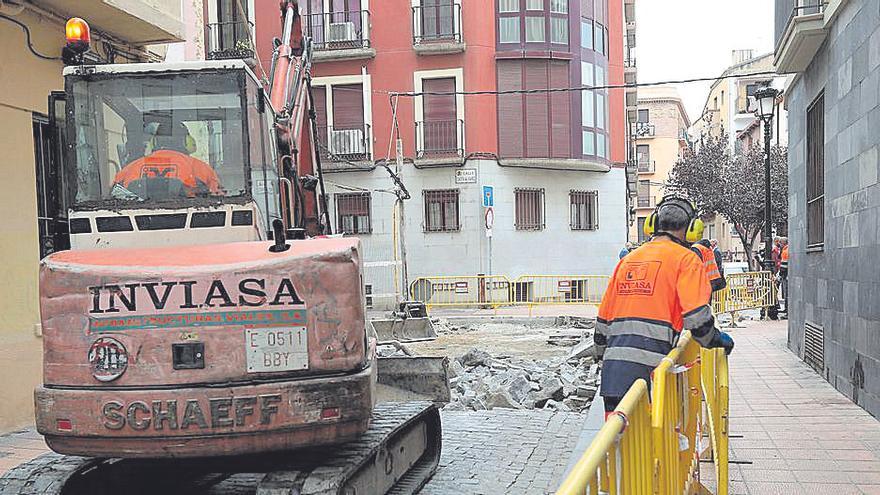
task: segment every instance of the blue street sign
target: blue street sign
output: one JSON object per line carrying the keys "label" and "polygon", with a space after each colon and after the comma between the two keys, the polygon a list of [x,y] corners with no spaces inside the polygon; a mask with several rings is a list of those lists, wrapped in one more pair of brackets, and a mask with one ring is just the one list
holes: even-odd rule
{"label": "blue street sign", "polygon": [[483,193],[482,196],[482,200],[483,206],[487,208],[494,207],[494,187],[492,186],[484,185],[482,188]]}

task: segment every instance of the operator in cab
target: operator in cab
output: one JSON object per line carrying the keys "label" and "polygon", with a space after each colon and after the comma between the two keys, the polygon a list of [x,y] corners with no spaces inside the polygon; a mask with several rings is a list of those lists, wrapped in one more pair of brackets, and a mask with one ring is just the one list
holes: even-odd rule
{"label": "operator in cab", "polygon": [[735,346],[731,337],[715,328],[714,319],[709,303],[711,289],[705,263],[691,248],[688,238],[698,228],[696,211],[689,201],[667,195],[657,206],[655,210],[645,221],[644,230],[650,241],[620,260],[612,276],[599,309],[594,340],[597,359],[604,359],[601,375],[601,391],[607,416],[613,411],[634,382],[641,378],[650,384],[651,372],[675,346],[682,330],[690,330],[694,339],[702,346],[708,348],[723,347],[728,355]]}
{"label": "operator in cab", "polygon": [[176,127],[163,122],[158,125],[151,141],[152,147],[151,153],[130,163],[117,173],[113,182],[114,189],[118,185],[141,199],[167,199],[192,197],[223,196],[224,192],[218,176],[211,166],[199,159],[191,156],[196,150],[196,143],[185,124],[181,123]]}

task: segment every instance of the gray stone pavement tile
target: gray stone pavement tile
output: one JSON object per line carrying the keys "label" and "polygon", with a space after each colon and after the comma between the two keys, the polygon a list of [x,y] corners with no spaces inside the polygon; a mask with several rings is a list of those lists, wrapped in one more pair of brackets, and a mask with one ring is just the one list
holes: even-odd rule
{"label": "gray stone pavement tile", "polygon": [[785,322],[758,322],[744,329],[733,330],[732,335],[736,342],[736,349],[730,360],[731,384],[731,435],[742,435],[731,439],[731,458],[739,462],[737,475],[731,468],[731,478],[736,481],[742,478],[743,492],[751,495],[774,494],[826,494],[835,495],[880,493],[880,440],[880,423],[837,391],[786,348],[787,331]]}

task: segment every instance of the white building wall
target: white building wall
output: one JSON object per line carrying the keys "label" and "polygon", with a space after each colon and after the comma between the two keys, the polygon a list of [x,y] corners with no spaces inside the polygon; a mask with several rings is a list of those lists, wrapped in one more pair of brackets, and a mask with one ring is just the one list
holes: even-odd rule
{"label": "white building wall", "polygon": [[[417,169],[408,163],[400,176],[413,198],[405,202],[407,261],[409,281],[421,276],[489,274],[488,241],[485,233],[484,214],[481,198],[482,185],[494,185],[495,203],[495,225],[492,241],[492,273],[513,278],[525,274],[547,274],[610,275],[618,260],[617,255],[626,240],[625,170],[615,168],[608,172],[564,171],[501,167],[494,160],[471,160],[463,167],[477,169],[477,184],[455,184],[455,167]],[[375,263],[395,260],[393,206],[396,197],[380,190],[392,190],[393,183],[383,167],[369,172],[339,172],[326,175],[332,219],[336,228],[335,193],[351,192],[351,188],[370,189],[372,234],[360,235],[366,264],[365,283],[373,285],[373,293],[384,293],[393,288],[393,267],[383,269]],[[423,191],[432,189],[459,189],[459,211],[461,230],[457,232],[425,232]],[[519,231],[515,229],[514,188],[544,188],[545,228],[540,231]],[[593,231],[575,231],[570,228],[570,190],[594,190],[599,192],[599,227]]]}

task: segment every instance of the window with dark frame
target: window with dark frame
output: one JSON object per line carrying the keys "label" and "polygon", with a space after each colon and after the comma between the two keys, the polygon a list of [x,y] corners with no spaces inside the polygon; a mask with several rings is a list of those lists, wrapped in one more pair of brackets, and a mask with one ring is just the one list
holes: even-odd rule
{"label": "window with dark frame", "polygon": [[807,125],[806,140],[807,152],[806,189],[807,247],[821,249],[824,245],[824,215],[825,211],[824,190],[824,91],[814,101],[807,110]]}
{"label": "window with dark frame", "polygon": [[454,77],[432,78],[422,80],[423,90],[426,94],[422,97],[423,107],[423,121],[416,123],[418,129],[417,136],[417,150],[420,155],[456,154],[461,152],[460,140],[463,124],[457,118],[457,104],[455,95],[456,81]]}
{"label": "window with dark frame", "polygon": [[652,206],[650,187],[650,180],[640,180],[638,183],[638,207],[643,208]]}
{"label": "window with dark frame", "polygon": [[456,232],[460,230],[459,211],[459,189],[445,189],[443,190],[427,190],[423,191],[424,204],[424,232]]}
{"label": "window with dark frame", "polygon": [[641,217],[637,217],[636,226],[638,234],[638,243],[640,244],[648,240],[648,236],[644,232],[643,227],[647,217],[639,216]]}
{"label": "window with dark frame", "polygon": [[570,207],[571,211],[570,222],[570,226],[571,230],[598,230],[598,191],[582,191],[570,190]]}
{"label": "window with dark frame", "polygon": [[650,146],[646,144],[640,144],[636,146],[636,152],[638,168],[638,171],[646,173],[648,172],[652,172],[651,160],[650,155]]}
{"label": "window with dark frame", "polygon": [[371,197],[369,192],[357,192],[355,193],[343,193],[335,194],[337,225],[337,231],[346,234],[371,234]]}
{"label": "window with dark frame", "polygon": [[502,44],[507,43],[520,43],[552,45],[568,45],[570,40],[569,31],[569,0],[523,0],[498,0],[497,6],[498,20],[498,42]]}
{"label": "window with dark frame", "polygon": [[528,188],[515,188],[515,226],[516,230],[543,230],[545,225],[544,222],[544,189]]}
{"label": "window with dark frame", "polygon": [[637,122],[642,123],[650,123],[649,109],[638,109],[637,118]]}

